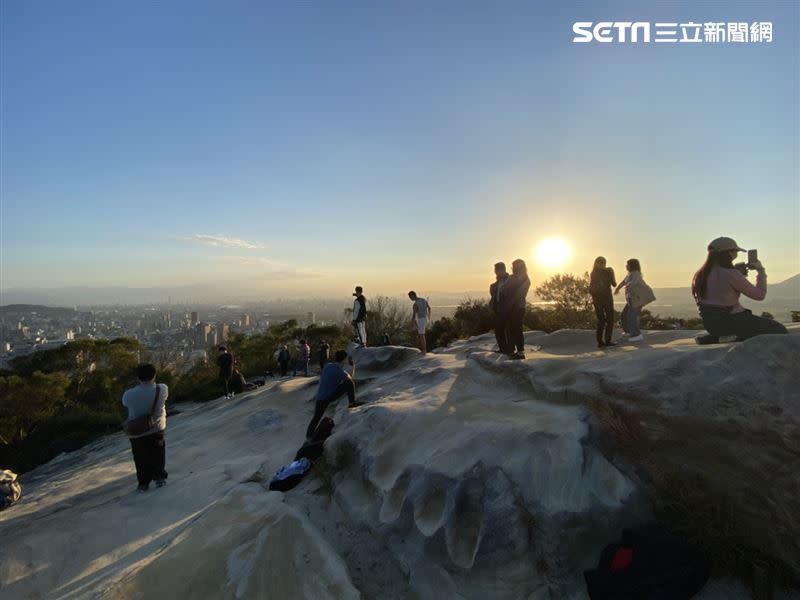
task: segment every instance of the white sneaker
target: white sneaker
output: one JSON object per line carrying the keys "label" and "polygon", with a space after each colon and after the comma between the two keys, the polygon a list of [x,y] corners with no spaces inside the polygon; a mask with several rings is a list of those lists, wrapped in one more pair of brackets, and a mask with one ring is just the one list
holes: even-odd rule
{"label": "white sneaker", "polygon": [[642,334],[635,336],[629,338],[628,341],[630,342],[634,342],[643,341],[644,337]]}

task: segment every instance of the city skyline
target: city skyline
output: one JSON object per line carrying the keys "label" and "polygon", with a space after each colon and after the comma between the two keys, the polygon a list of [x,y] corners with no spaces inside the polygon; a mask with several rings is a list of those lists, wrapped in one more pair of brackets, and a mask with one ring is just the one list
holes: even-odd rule
{"label": "city skyline", "polygon": [[[614,2],[575,5],[510,3],[500,8],[475,3],[296,5],[185,3],[115,7],[102,2],[2,4],[2,115],[0,119],[0,290],[5,296],[38,287],[209,288],[221,297],[346,296],[355,284],[385,295],[412,289],[454,292],[486,289],[496,260],[526,259],[535,285],[556,272],[584,273],[600,254],[621,274],[627,257],[639,257],[647,280],[655,287],[687,287],[712,238],[728,234],[746,248],[757,248],[773,284],[800,273],[800,158],[798,4],[778,1],[725,6],[707,2],[650,3]],[[773,41],[761,44],[573,44],[574,21],[767,21],[774,25]],[[559,264],[545,265],[535,248],[548,237],[564,239],[570,251]]]}

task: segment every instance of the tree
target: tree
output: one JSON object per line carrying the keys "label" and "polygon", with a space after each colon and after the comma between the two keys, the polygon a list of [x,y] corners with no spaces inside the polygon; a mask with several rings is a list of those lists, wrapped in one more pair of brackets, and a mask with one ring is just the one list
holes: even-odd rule
{"label": "tree", "polygon": [[30,377],[25,378],[15,375],[0,378],[0,443],[7,445],[17,444],[30,435],[41,422],[55,414],[65,404],[65,393],[69,384],[68,378],[60,373],[46,374],[36,370]]}
{"label": "tree", "polygon": [[592,303],[589,291],[589,275],[586,271],[581,277],[570,274],[558,274],[545,281],[535,289],[536,295],[546,302],[552,302],[556,310],[565,311],[587,312],[592,310]]}

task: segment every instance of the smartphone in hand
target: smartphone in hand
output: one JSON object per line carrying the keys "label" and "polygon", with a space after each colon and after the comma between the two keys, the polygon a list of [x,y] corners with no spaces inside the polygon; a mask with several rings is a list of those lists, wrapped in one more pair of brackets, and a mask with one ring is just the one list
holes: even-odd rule
{"label": "smartphone in hand", "polygon": [[747,262],[748,266],[752,266],[754,264],[758,261],[758,253],[757,249],[752,249],[747,251]]}

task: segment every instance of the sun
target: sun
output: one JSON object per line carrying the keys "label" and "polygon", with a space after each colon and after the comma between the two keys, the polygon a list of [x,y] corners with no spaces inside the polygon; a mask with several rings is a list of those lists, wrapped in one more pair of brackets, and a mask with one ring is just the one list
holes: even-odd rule
{"label": "sun", "polygon": [[551,237],[540,241],[536,247],[536,257],[539,264],[543,266],[552,268],[562,266],[567,260],[571,253],[570,247],[564,239],[556,237]]}

